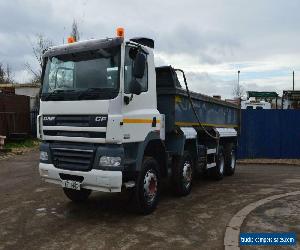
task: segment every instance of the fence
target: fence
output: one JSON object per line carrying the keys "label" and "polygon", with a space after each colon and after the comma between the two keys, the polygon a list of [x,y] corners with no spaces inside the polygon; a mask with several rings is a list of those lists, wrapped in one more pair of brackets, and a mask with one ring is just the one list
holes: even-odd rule
{"label": "fence", "polygon": [[239,139],[238,158],[300,158],[300,110],[242,110],[241,119],[241,134]]}
{"label": "fence", "polygon": [[38,136],[37,135],[37,120],[38,110],[32,110],[30,113],[30,117],[31,131],[31,135],[34,137]]}
{"label": "fence", "polygon": [[16,95],[10,95],[0,94],[0,135],[6,135],[9,139],[12,135],[16,134],[20,134],[29,135],[30,133],[30,115],[29,106],[30,98],[26,96]]}

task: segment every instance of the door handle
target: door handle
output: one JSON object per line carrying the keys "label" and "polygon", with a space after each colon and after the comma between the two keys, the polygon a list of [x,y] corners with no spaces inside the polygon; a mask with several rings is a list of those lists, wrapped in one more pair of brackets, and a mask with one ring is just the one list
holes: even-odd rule
{"label": "door handle", "polygon": [[152,127],[156,127],[157,121],[156,117],[153,117],[152,123]]}

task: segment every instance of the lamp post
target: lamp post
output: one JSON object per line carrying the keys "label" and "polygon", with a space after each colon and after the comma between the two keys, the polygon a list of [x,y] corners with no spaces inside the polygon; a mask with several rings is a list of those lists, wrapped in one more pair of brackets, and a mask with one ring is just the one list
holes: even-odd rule
{"label": "lamp post", "polygon": [[240,93],[240,89],[239,80],[240,70],[238,70],[237,74],[238,72],[238,76],[237,89],[237,94],[239,98]]}
{"label": "lamp post", "polygon": [[[238,101],[239,111],[238,116],[239,124],[241,124],[241,100],[240,91],[239,78],[240,70],[238,70],[237,74],[238,72],[237,91],[237,95]],[[238,130],[239,132],[237,133],[240,133],[240,130]]]}
{"label": "lamp post", "polygon": [[294,78],[294,70],[293,73],[293,90],[294,92],[294,87],[295,83]]}

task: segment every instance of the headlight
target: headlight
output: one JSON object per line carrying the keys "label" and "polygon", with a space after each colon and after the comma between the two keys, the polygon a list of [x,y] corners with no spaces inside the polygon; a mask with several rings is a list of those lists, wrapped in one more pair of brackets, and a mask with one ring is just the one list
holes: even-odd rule
{"label": "headlight", "polygon": [[48,153],[44,151],[40,151],[40,160],[43,161],[48,161]]}
{"label": "headlight", "polygon": [[100,166],[113,167],[117,167],[121,165],[121,157],[114,157],[102,156],[100,159],[99,164]]}

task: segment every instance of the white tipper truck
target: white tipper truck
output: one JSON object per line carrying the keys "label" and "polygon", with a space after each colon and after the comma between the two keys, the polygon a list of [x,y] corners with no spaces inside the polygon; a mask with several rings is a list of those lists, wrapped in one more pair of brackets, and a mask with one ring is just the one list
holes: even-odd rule
{"label": "white tipper truck", "polygon": [[[70,43],[49,48],[43,55],[43,66],[37,132],[41,141],[39,170],[41,178],[47,182],[60,185],[68,198],[75,202],[82,202],[88,199],[91,191],[120,192],[124,189],[130,189],[132,201],[138,212],[145,214],[151,213],[158,205],[162,178],[170,177],[174,191],[178,195],[189,195],[195,174],[205,173],[219,180],[225,175],[234,175],[236,163],[236,150],[239,119],[239,108],[235,105],[200,94],[189,91],[184,73],[169,66],[154,68],[154,40],[141,37],[124,40],[124,29],[117,29],[117,37],[74,42],[70,38]],[[177,73],[182,73],[186,84],[184,89],[177,78]]]}

